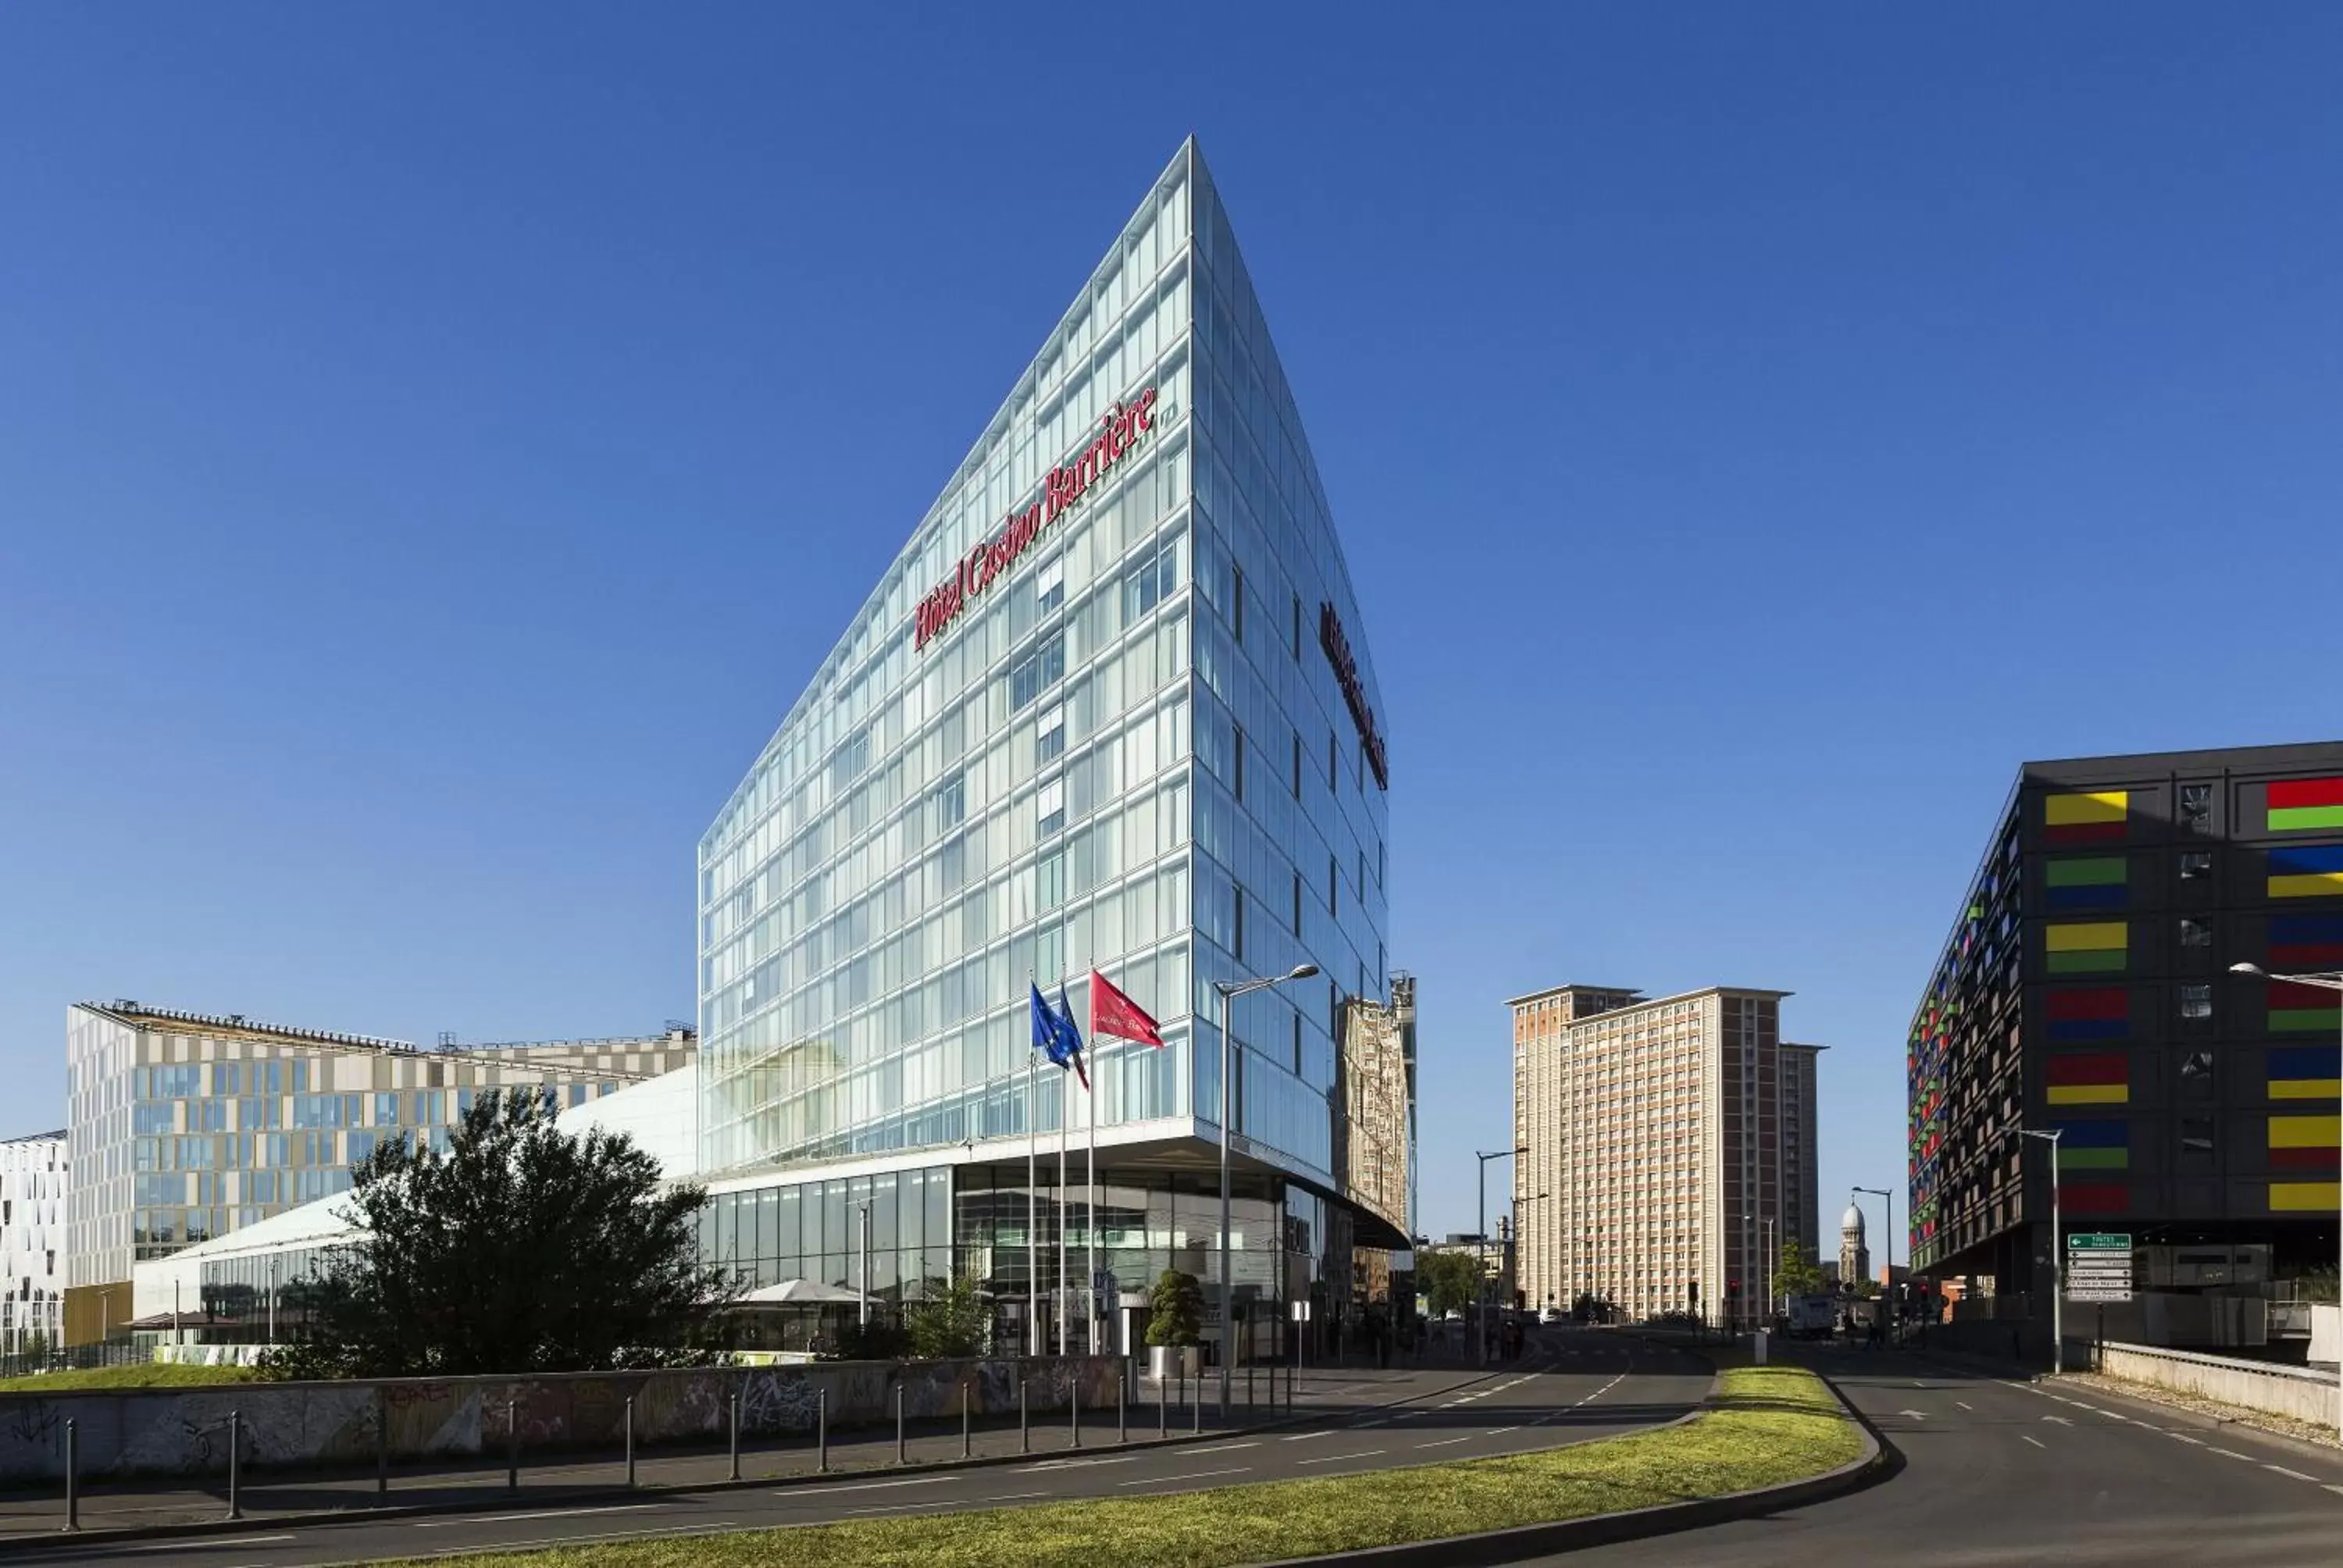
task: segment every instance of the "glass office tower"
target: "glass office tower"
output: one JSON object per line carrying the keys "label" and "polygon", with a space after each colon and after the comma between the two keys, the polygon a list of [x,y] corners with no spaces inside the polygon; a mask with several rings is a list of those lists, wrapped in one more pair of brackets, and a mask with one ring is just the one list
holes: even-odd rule
{"label": "glass office tower", "polygon": [[[1242,1313],[1265,1351],[1294,1301],[1348,1293],[1353,1243],[1403,1246],[1404,1219],[1353,1194],[1338,1171],[1338,1035],[1349,1000],[1385,995],[1387,767],[1373,661],[1312,457],[1228,221],[1192,142],[1162,172],[704,838],[699,849],[703,1166],[714,1190],[708,1249],[759,1282],[860,1283],[866,1205],[872,1292],[899,1298],[956,1268],[978,1274],[1012,1323],[1053,1317],[1062,1239],[1072,1284],[1111,1272],[1104,1309],[1171,1266],[1214,1279],[1221,1057],[1214,982],[1316,964],[1321,974],[1234,1003],[1235,1274]],[[1091,1094],[1030,1060],[1029,977],[1055,999],[1061,980],[1087,1033],[1084,978],[1094,967],[1160,1020],[1165,1049],[1091,1039]],[[1094,1211],[1082,1153],[1094,1105],[1099,1180]],[[1060,1186],[1060,1130],[1071,1128],[1071,1191]],[[1041,1199],[1029,1199],[1028,1160],[1038,1150]]]}

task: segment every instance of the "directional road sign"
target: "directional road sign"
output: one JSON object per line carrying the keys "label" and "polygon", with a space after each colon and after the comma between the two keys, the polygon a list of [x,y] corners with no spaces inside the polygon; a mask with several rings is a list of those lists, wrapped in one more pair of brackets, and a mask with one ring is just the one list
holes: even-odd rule
{"label": "directional road sign", "polygon": [[2067,1250],[2065,1263],[2065,1294],[2068,1300],[2092,1302],[2129,1302],[2133,1292],[2132,1237],[2127,1233],[2073,1233],[2066,1238]]}

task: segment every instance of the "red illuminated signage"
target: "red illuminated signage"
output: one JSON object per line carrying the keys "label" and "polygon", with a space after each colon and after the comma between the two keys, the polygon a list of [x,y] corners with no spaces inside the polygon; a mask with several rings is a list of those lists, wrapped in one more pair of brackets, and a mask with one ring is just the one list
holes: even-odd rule
{"label": "red illuminated signage", "polygon": [[1070,463],[1051,468],[1033,503],[1009,516],[997,536],[977,547],[960,562],[951,578],[925,596],[915,614],[915,648],[920,648],[951,624],[971,598],[983,592],[1059,518],[1080,503],[1102,477],[1141,443],[1151,429],[1158,391],[1150,387],[1127,405],[1118,400],[1102,418],[1101,434]]}
{"label": "red illuminated signage", "polygon": [[1388,789],[1387,759],[1383,738],[1378,729],[1373,713],[1367,702],[1355,662],[1338,615],[1330,601],[1322,603],[1320,623],[1322,645],[1331,662],[1379,787]]}

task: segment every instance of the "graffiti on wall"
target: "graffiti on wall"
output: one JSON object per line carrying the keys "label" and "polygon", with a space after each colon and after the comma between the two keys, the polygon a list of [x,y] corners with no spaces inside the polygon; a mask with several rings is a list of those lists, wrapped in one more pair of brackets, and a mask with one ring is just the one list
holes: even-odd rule
{"label": "graffiti on wall", "polygon": [[732,1395],[739,1395],[743,1432],[761,1436],[810,1434],[822,1410],[833,1429],[892,1422],[898,1386],[910,1419],[956,1417],[965,1398],[976,1416],[1013,1414],[1021,1381],[1032,1412],[1062,1411],[1078,1393],[1085,1408],[1112,1408],[1121,1362],[1101,1357],[890,1362],[835,1362],[749,1368],[336,1383],[245,1384],[212,1389],[0,1395],[0,1482],[56,1481],[64,1473],[63,1422],[75,1419],[82,1473],[88,1478],[216,1473],[226,1470],[231,1411],[236,1415],[243,1463],[258,1467],[370,1463],[386,1440],[391,1461],[502,1454],[517,1434],[522,1451],[616,1446],[623,1440],[630,1401],[639,1443],[715,1440],[727,1431]]}

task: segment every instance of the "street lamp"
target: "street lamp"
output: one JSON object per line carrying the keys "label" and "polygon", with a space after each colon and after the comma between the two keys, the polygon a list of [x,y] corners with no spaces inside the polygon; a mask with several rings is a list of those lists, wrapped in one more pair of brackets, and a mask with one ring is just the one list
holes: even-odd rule
{"label": "street lamp", "polygon": [[[2244,977],[2292,983],[2343,992],[2343,971],[2315,971],[2297,973],[2273,974],[2250,962],[2238,962],[2230,966],[2230,972]],[[2343,1211],[2338,1211],[2338,1282],[2343,1282]],[[2343,1435],[2343,1404],[2338,1404],[2338,1433]],[[2343,1314],[2343,1290],[2338,1290],[2338,1314]]]}
{"label": "street lamp", "polygon": [[1474,1333],[1482,1363],[1486,1364],[1488,1354],[1485,1307],[1488,1294],[1486,1273],[1486,1198],[1485,1190],[1486,1164],[1493,1160],[1509,1158],[1527,1151],[1527,1145],[1518,1145],[1506,1150],[1488,1152],[1476,1151],[1479,1167],[1479,1226],[1476,1251],[1480,1276],[1476,1282]]}
{"label": "street lamp", "polygon": [[1229,1415],[1235,1331],[1233,1322],[1230,1241],[1232,1226],[1231,1165],[1232,1079],[1232,1062],[1230,1015],[1232,999],[1317,975],[1317,965],[1305,962],[1281,976],[1212,982],[1220,1002],[1221,1064],[1219,1093],[1219,1159],[1221,1216],[1219,1252],[1219,1292],[1222,1331],[1220,1394],[1221,1417],[1224,1422]]}
{"label": "street lamp", "polygon": [[1774,1217],[1751,1214],[1737,1214],[1733,1216],[1736,1221],[1745,1224],[1755,1221],[1761,1228],[1763,1245],[1757,1260],[1765,1301],[1764,1318],[1770,1320],[1775,1306],[1773,1289],[1775,1263],[1776,1256],[1774,1245]]}
{"label": "street lamp", "polygon": [[2053,1372],[2056,1376],[2063,1372],[2063,1338],[2064,1251],[2060,1217],[2060,1183],[2057,1154],[2063,1129],[2046,1131],[2020,1129],[2021,1136],[2047,1141],[2051,1146],[2051,1171],[2052,1222],[2051,1247],[2054,1270],[2053,1314]]}
{"label": "street lamp", "polygon": [[1893,1261],[1895,1234],[1893,1221],[1893,1189],[1869,1189],[1857,1186],[1851,1189],[1853,1192],[1883,1197],[1885,1207],[1886,1288],[1882,1292],[1884,1302],[1883,1310],[1888,1313],[1886,1333],[1893,1339],[1897,1314],[1894,1295],[1894,1264]]}
{"label": "street lamp", "polygon": [[[1514,1206],[1515,1285],[1517,1290],[1523,1288],[1523,1225],[1520,1212],[1522,1205],[1548,1200],[1552,1194],[1548,1192],[1540,1192],[1529,1197],[1516,1197]],[[1541,1263],[1551,1268],[1553,1260],[1542,1254]],[[1550,1303],[1553,1300],[1553,1292],[1547,1292],[1544,1300]]]}

